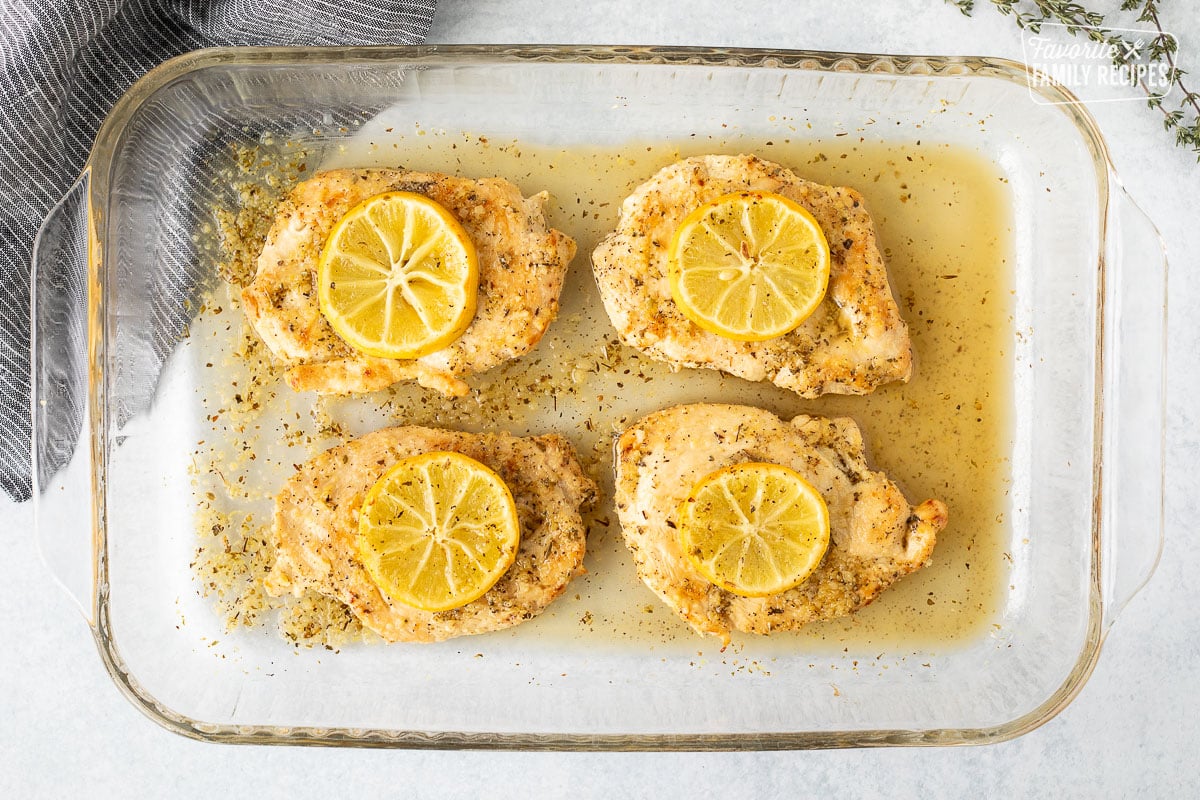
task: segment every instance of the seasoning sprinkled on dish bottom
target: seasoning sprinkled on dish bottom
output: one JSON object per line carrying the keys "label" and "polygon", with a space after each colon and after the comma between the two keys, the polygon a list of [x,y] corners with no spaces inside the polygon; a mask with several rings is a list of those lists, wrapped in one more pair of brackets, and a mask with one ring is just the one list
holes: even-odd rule
{"label": "seasoning sprinkled on dish bottom", "polygon": [[[522,437],[560,430],[582,456],[581,466],[599,486],[599,503],[580,517],[589,529],[587,570],[522,637],[626,647],[696,647],[692,633],[640,586],[611,505],[612,435],[664,406],[710,400],[760,406],[786,420],[799,414],[856,420],[871,460],[911,497],[939,497],[952,509],[930,565],[889,586],[885,599],[844,618],[814,619],[791,636],[743,639],[737,644],[768,653],[799,646],[813,653],[851,645],[890,647],[947,646],[989,631],[1007,576],[1007,448],[1010,442],[1011,282],[1007,247],[1011,242],[1003,175],[975,155],[942,144],[874,145],[848,139],[824,142],[699,139],[693,142],[559,147],[444,132],[411,135],[401,127],[349,148],[340,164],[391,166],[400,152],[410,169],[435,173],[450,164],[461,175],[503,175],[528,193],[547,189],[558,201],[545,207],[545,226],[567,231],[589,252],[616,227],[620,202],[657,170],[688,157],[754,151],[819,184],[856,187],[868,198],[891,288],[904,311],[914,359],[910,383],[892,382],[862,396],[827,394],[814,401],[768,384],[734,380],[718,370],[680,370],[616,341],[590,269],[573,269],[565,276],[560,318],[526,354],[470,379],[469,395],[454,398],[407,380],[373,393],[315,398],[291,391],[280,377],[296,363],[267,357],[257,334],[243,332],[235,296],[221,290],[205,302],[187,343],[202,368],[196,397],[206,423],[193,454],[198,502],[197,592],[212,597],[225,624],[233,628],[276,620],[287,641],[336,647],[360,637],[360,618],[336,597],[311,589],[268,597],[262,584],[277,556],[271,532],[271,497],[305,461],[367,432],[396,424],[482,432],[502,428]],[[230,209],[222,225],[233,260],[220,268],[239,285],[254,262],[277,204],[256,194],[254,202]],[[268,369],[246,371],[236,353],[257,350]],[[837,521],[830,510],[831,542],[809,584],[833,555]],[[281,178],[285,187],[310,174],[302,168]],[[830,238],[831,274],[837,265],[839,243]],[[265,168],[247,157],[247,170],[260,177]],[[819,307],[797,330],[824,314]],[[264,150],[261,162],[283,163]]]}

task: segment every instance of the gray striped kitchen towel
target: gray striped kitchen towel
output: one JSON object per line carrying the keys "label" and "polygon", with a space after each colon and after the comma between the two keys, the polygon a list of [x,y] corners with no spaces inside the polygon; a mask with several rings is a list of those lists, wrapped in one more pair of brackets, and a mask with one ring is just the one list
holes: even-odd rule
{"label": "gray striped kitchen towel", "polygon": [[143,74],[166,59],[197,48],[220,45],[347,45],[419,43],[428,32],[437,0],[0,0],[0,343],[0,486],[12,499],[27,499],[31,494],[30,337],[30,260],[34,235],[53,204],[61,198],[84,164],[94,136],[113,103]]}

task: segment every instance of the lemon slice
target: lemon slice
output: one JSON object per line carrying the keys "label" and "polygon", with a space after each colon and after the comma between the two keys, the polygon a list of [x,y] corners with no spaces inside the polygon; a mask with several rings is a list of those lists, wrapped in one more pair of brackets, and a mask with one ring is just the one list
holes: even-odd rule
{"label": "lemon slice", "polygon": [[322,313],[339,336],[357,350],[373,356],[397,359],[414,359],[443,348],[463,334],[475,314],[478,283],[478,264],[474,246],[464,229],[446,209],[423,195],[397,191],[374,196],[351,209],[333,228],[318,260],[318,301]]}
{"label": "lemon slice", "polygon": [[744,463],[717,470],[700,480],[678,510],[678,534],[686,557],[705,578],[724,589],[742,596],[759,597],[780,593],[801,584],[821,562],[829,543],[829,522],[826,504],[818,491],[797,472],[781,465],[762,463]]}
{"label": "lemon slice", "polygon": [[432,452],[402,459],[387,471],[369,491],[361,508],[356,546],[366,570],[382,592],[396,602],[429,612],[443,611],[463,606],[485,594],[514,562],[519,542],[519,524],[514,500],[505,482],[488,467],[460,453]]}
{"label": "lemon slice", "polygon": [[723,195],[693,210],[676,229],[668,247],[669,290],[682,313],[702,329],[737,341],[766,341],[795,329],[818,308],[825,294],[829,277],[830,249],[820,226],[808,211],[788,198],[772,193],[744,191]]}

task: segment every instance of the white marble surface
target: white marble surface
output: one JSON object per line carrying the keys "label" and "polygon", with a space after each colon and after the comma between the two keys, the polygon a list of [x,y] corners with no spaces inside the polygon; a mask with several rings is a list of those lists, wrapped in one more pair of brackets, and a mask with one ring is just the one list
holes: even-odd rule
{"label": "white marble surface", "polygon": [[[1194,320],[1200,317],[1200,279],[1194,254],[1200,251],[1200,167],[1193,156],[1171,146],[1156,115],[1139,104],[1097,104],[1093,108],[1128,190],[1159,225],[1171,254],[1166,550],[1153,580],[1127,608],[1109,636],[1094,674],[1073,705],[1043,727],[1010,743],[970,748],[726,754],[629,754],[457,753],[237,747],[196,743],[160,730],[120,696],[105,673],[83,620],[42,567],[31,539],[31,508],[0,501],[0,632],[0,797],[260,796],[560,796],[601,797],[694,795],[703,790],[734,797],[780,797],[800,795],[875,796],[1200,796],[1195,763],[1200,753],[1200,618],[1192,611],[1194,578],[1200,568],[1200,542],[1195,535],[1200,509],[1195,477],[1200,466],[1200,348]],[[1021,58],[1017,28],[981,2],[973,20],[936,0],[844,0],[838,3],[598,0],[552,11],[537,0],[442,0],[430,42],[545,42],[762,46],[905,53],[987,54]],[[1184,66],[1200,71],[1200,19],[1181,2],[1165,4],[1166,24],[1181,38]]]}

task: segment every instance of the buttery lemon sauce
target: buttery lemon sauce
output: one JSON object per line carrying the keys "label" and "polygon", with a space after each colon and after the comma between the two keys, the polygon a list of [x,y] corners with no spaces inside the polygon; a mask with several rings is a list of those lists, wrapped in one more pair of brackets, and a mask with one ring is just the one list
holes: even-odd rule
{"label": "buttery lemon sauce", "polygon": [[[951,514],[929,567],[903,579],[868,607],[848,618],[809,626],[795,634],[734,638],[757,651],[803,648],[810,650],[940,648],[982,635],[995,623],[1008,586],[1008,501],[1012,420],[1011,386],[1013,341],[1010,195],[999,168],[973,152],[938,143],[873,144],[849,136],[821,141],[698,138],[674,143],[645,142],[617,147],[556,147],[470,135],[393,129],[349,147],[325,166],[384,166],[509,178],[528,195],[547,190],[549,222],[577,239],[579,250],[568,277],[559,318],[539,346],[525,358],[469,380],[475,392],[468,398],[449,401],[410,385],[383,393],[391,423],[439,424],[475,430],[502,428],[518,433],[562,432],[572,439],[603,491],[589,530],[588,575],[576,580],[542,618],[507,635],[537,634],[659,645],[667,641],[705,648],[716,640],[701,641],[637,579],[612,509],[611,441],[615,433],[642,414],[677,403],[706,401],[757,404],[787,418],[798,413],[853,417],[862,427],[871,464],[897,482],[913,504],[934,496],[946,502]],[[808,180],[857,188],[866,198],[889,269],[893,291],[912,335],[916,367],[910,383],[889,385],[871,395],[803,400],[786,391],[704,370],[675,371],[619,344],[600,302],[590,269],[590,251],[615,226],[622,198],[661,167],[690,154],[750,152],[785,165]],[[380,402],[376,397],[329,401],[329,412],[335,419],[367,419]],[[357,435],[370,427],[351,423]]]}
{"label": "buttery lemon sauce", "polygon": [[[270,608],[260,589],[268,551],[264,540],[272,496],[298,464],[333,444],[389,425],[428,424],[474,431],[504,429],[519,435],[561,432],[571,439],[602,494],[590,515],[587,569],[543,615],[514,629],[471,641],[470,648],[484,648],[491,636],[689,654],[716,652],[718,640],[699,637],[639,581],[620,534],[612,502],[612,440],[617,433],[644,413],[684,402],[726,402],[759,405],[787,418],[799,413],[853,417],[862,428],[871,464],[898,483],[912,504],[936,496],[951,512],[930,566],[903,579],[853,616],[767,637],[735,635],[734,651],[753,656],[800,652],[874,655],[919,650],[941,651],[991,631],[1009,590],[1008,562],[1013,343],[1010,195],[999,168],[975,153],[931,142],[890,145],[864,143],[852,135],[820,141],[697,138],[682,142],[562,147],[400,127],[361,132],[321,164],[310,161],[284,179],[307,177],[320,168],[376,166],[507,177],[528,195],[547,190],[550,224],[575,238],[579,247],[563,292],[560,315],[538,347],[521,359],[468,379],[472,394],[454,400],[410,384],[365,396],[316,399],[290,391],[242,323],[231,290],[221,287],[200,311],[189,342],[202,379],[197,391],[209,428],[193,454],[200,506],[199,591],[220,596],[228,624],[256,624]],[[601,304],[591,272],[590,252],[615,225],[622,199],[658,169],[689,154],[750,152],[785,165],[805,179],[859,189],[873,216],[895,296],[909,327],[916,357],[912,381],[884,387],[871,395],[803,400],[788,391],[706,370],[675,371],[620,344]],[[223,223],[228,246],[223,274],[245,276],[271,212],[265,198],[243,196],[241,211]],[[336,603],[309,599],[280,611],[280,626],[287,638],[320,642],[313,626],[357,627]],[[235,548],[226,539],[239,523],[245,531]],[[261,169],[248,155],[241,174]]]}

